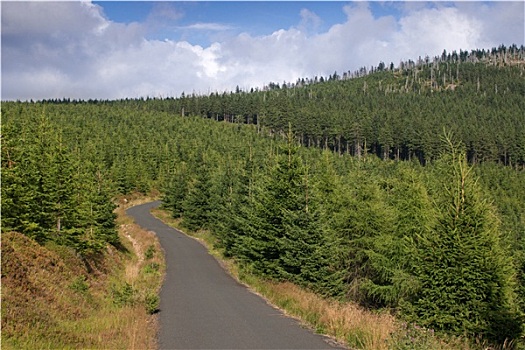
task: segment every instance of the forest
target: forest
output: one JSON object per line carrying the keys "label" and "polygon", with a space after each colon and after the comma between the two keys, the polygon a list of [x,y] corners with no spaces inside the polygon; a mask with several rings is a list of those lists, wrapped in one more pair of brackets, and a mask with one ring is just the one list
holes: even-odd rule
{"label": "forest", "polygon": [[324,78],[300,79],[296,83],[270,84],[262,89],[208,95],[184,94],[179,98],[153,98],[112,101],[85,101],[57,100],[2,103],[2,232],[18,231],[43,244],[49,241],[72,247],[81,255],[96,254],[108,244],[118,245],[112,199],[119,194],[160,190],[165,207],[189,230],[208,229],[217,239],[219,248],[247,270],[272,280],[290,281],[330,297],[354,301],[371,309],[388,309],[402,319],[439,332],[523,347],[525,299],[525,111],[525,48],[501,47],[489,51],[455,52],[437,57],[374,67]]}
{"label": "forest", "polygon": [[246,92],[237,88],[235,92],[185,95],[171,101],[167,99],[164,104],[158,103],[159,108],[186,115],[196,115],[217,120],[254,124],[270,133],[285,134],[290,123],[302,146],[314,146],[359,156],[366,152],[373,153],[383,159],[417,159],[423,163],[436,159],[444,148],[436,135],[441,135],[444,127],[455,133],[456,137],[465,145],[469,162],[493,161],[507,165],[523,167],[525,160],[523,136],[525,131],[521,112],[524,108],[523,62],[525,54],[524,47],[501,47],[489,51],[479,50],[446,53],[434,58],[420,58],[416,61],[401,62],[396,69],[381,62],[377,67],[363,68],[355,72],[345,72],[341,77],[337,72],[326,78],[299,79],[294,83],[272,83],[260,90]]}

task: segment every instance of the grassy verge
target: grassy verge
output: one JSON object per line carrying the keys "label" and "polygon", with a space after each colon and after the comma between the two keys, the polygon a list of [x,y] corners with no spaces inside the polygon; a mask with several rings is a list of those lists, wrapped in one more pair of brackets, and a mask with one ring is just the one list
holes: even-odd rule
{"label": "grassy verge", "polygon": [[[351,349],[382,350],[390,349],[401,350],[459,350],[492,349],[484,344],[473,344],[466,339],[439,335],[430,330],[401,322],[388,312],[376,312],[365,309],[351,302],[341,302],[336,300],[324,298],[310,291],[288,282],[278,282],[266,280],[240,267],[234,260],[225,258],[214,246],[215,238],[209,231],[190,232],[182,230],[187,234],[201,241],[233,277],[250,287],[253,291],[260,295],[287,314],[298,319],[319,333],[327,335]],[[160,209],[154,209],[151,213],[166,223],[180,230],[180,219],[173,219],[167,211]]]}
{"label": "grassy verge", "polygon": [[[59,246],[41,246],[20,233],[6,233],[2,235],[2,349],[75,349],[80,348],[103,349],[147,349],[156,348],[157,318],[155,311],[158,306],[158,291],[161,285],[164,268],[163,257],[159,243],[154,234],[142,230],[125,216],[125,210],[122,205],[117,211],[119,232],[123,248],[119,249],[109,245],[100,255],[84,258],[80,257],[71,249]],[[127,207],[140,201],[125,200]]]}

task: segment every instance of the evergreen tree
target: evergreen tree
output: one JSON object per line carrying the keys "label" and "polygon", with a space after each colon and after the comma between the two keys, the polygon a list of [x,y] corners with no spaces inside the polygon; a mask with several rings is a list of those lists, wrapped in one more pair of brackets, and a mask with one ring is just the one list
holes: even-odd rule
{"label": "evergreen tree", "polygon": [[329,241],[325,240],[323,228],[319,219],[318,205],[314,202],[313,182],[294,143],[293,134],[289,132],[287,145],[276,155],[269,173],[264,177],[261,185],[256,187],[251,205],[251,210],[245,212],[246,216],[243,221],[239,221],[245,230],[239,250],[242,256],[249,261],[257,272],[273,278],[290,280],[328,293],[337,294],[341,291],[341,275],[332,269],[330,258],[330,248]]}
{"label": "evergreen tree", "polygon": [[188,192],[188,187],[189,177],[188,168],[185,162],[180,162],[176,167],[173,174],[171,176],[169,184],[164,192],[162,199],[164,208],[170,210],[173,218],[180,218],[183,214],[183,204]]}
{"label": "evergreen tree", "polygon": [[110,176],[97,166],[90,163],[84,163],[79,170],[79,183],[77,183],[75,201],[73,205],[77,208],[75,220],[75,226],[82,240],[79,243],[80,249],[87,254],[97,252],[104,248],[107,243],[118,246],[119,240],[115,223],[116,215],[113,211],[116,207],[111,198],[111,186],[106,180]]}
{"label": "evergreen tree", "polygon": [[378,301],[370,297],[369,292],[366,288],[366,284],[372,280],[381,280],[380,273],[389,265],[383,265],[384,259],[378,260],[379,256],[374,253],[380,245],[388,244],[394,234],[395,211],[389,206],[380,185],[382,181],[380,177],[371,170],[377,166],[380,166],[380,162],[374,161],[373,165],[362,162],[358,163],[349,173],[339,195],[341,208],[333,213],[333,230],[339,235],[344,252],[344,267],[347,273],[348,289],[348,296],[354,300],[369,305],[377,305]]}
{"label": "evergreen tree", "polygon": [[445,186],[443,199],[438,203],[438,219],[433,231],[419,237],[415,242],[418,255],[413,268],[421,287],[412,303],[404,310],[421,324],[428,327],[461,335],[480,336],[501,343],[506,340],[515,339],[520,335],[522,326],[516,312],[516,303],[513,282],[515,275],[511,258],[502,249],[498,222],[494,214],[494,209],[484,198],[482,191],[464,157],[461,157],[459,149],[447,138],[451,153],[440,161]]}
{"label": "evergreen tree", "polygon": [[75,246],[79,244],[78,230],[75,227],[74,212],[78,208],[73,204],[74,186],[74,182],[73,163],[64,145],[60,136],[54,140],[52,135],[46,135],[51,139],[53,143],[49,145],[43,163],[41,184],[42,206],[43,208],[42,213],[45,226],[49,232],[49,238],[64,245]]}
{"label": "evergreen tree", "polygon": [[251,226],[250,220],[251,216],[253,199],[253,186],[255,175],[255,168],[250,146],[250,152],[247,159],[239,161],[236,165],[231,167],[230,179],[234,180],[229,189],[228,200],[224,201],[223,206],[220,211],[222,215],[220,219],[216,218],[214,230],[218,238],[218,245],[224,250],[224,254],[230,257],[234,256],[238,257],[242,257],[245,250],[242,243],[247,232]]}
{"label": "evergreen tree", "polygon": [[411,165],[401,163],[396,165],[390,179],[385,181],[383,185],[387,191],[387,200],[394,219],[391,223],[393,230],[382,231],[369,239],[364,251],[368,260],[369,270],[360,287],[371,301],[383,306],[396,307],[405,300],[410,300],[419,289],[419,282],[411,269],[416,253],[413,248],[413,241],[422,235],[427,234],[432,222],[433,214],[429,195],[424,185],[424,181]]}
{"label": "evergreen tree", "polygon": [[26,130],[22,129],[19,125],[12,124],[4,125],[2,127],[2,184],[1,188],[2,194],[2,231],[17,231],[28,235],[40,242],[44,242],[46,238],[42,226],[36,219],[36,198],[38,194],[38,177],[35,156],[35,146]]}
{"label": "evergreen tree", "polygon": [[183,219],[182,224],[187,228],[194,231],[205,228],[208,228],[211,215],[210,188],[210,169],[208,169],[204,163],[201,163],[194,178],[190,181],[187,194],[182,204],[183,214]]}

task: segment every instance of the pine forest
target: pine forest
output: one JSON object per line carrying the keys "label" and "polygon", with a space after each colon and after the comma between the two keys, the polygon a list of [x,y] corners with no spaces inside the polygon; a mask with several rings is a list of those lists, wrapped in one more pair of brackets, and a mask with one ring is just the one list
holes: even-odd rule
{"label": "pine forest", "polygon": [[113,200],[119,194],[160,190],[164,207],[189,230],[207,229],[216,237],[217,248],[250,272],[272,280],[293,282],[327,297],[354,301],[371,310],[387,309],[401,319],[441,333],[520,347],[524,346],[525,269],[525,47],[501,47],[493,49],[455,52],[374,67],[289,82],[271,83],[262,88],[227,92],[187,93],[177,98],[152,98],[117,100],[52,100],[2,103],[2,232],[17,231],[41,244],[52,243],[71,247],[81,256],[95,255],[109,245],[119,246]]}

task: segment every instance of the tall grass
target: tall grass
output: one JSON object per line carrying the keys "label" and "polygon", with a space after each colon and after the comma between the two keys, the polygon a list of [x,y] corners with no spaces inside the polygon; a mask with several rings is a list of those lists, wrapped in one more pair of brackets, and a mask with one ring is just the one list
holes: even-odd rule
{"label": "tall grass", "polygon": [[317,332],[333,337],[337,341],[352,348],[381,350],[389,348],[388,340],[396,328],[395,318],[386,312],[374,313],[366,310],[353,303],[339,301],[331,299],[326,299],[314,293],[289,282],[277,282],[267,281],[252,275],[241,274],[240,280],[248,284],[257,292],[288,314],[301,320]]}

